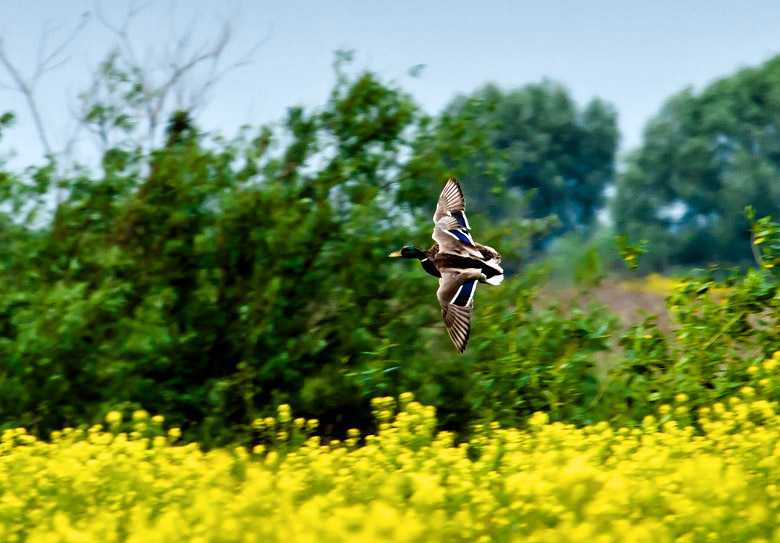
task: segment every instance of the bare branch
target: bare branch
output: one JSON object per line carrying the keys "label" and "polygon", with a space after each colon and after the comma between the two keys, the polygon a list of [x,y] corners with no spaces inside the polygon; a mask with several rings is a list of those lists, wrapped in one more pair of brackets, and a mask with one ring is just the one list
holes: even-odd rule
{"label": "bare branch", "polygon": [[5,47],[4,41],[0,40],[0,64],[11,77],[12,85],[5,84],[1,86],[9,90],[14,90],[22,94],[26,102],[34,123],[44,151],[50,158],[54,151],[49,139],[35,95],[37,84],[42,76],[56,69],[68,60],[67,55],[70,46],[89,21],[89,13],[83,13],[79,22],[65,38],[49,51],[47,38],[62,26],[61,25],[53,29],[47,24],[44,28],[39,44],[37,55],[37,62],[32,74],[29,78],[25,78],[11,60]]}
{"label": "bare branch", "polygon": [[79,102],[77,106],[69,104],[69,112],[79,127],[82,127],[97,137],[97,145],[102,155],[108,148],[108,139],[104,124],[100,122],[96,127],[95,123],[88,122],[88,118],[90,113],[90,105],[87,100],[87,97],[93,97],[97,95],[99,90],[101,79],[100,69],[92,73],[92,79],[87,89],[78,96]]}
{"label": "bare branch", "polygon": [[153,4],[157,0],[149,0],[139,6],[135,6],[135,1],[128,2],[128,8],[120,26],[113,25],[104,14],[101,4],[99,0],[95,0],[95,10],[98,20],[109,30],[117,36],[120,45],[124,50],[125,54],[129,57],[133,65],[140,67],[135,50],[129,36],[129,28],[134,18],[140,13]]}
{"label": "bare branch", "polygon": [[51,156],[52,152],[52,148],[47,137],[47,133],[42,121],[37,102],[34,95],[34,89],[27,80],[26,81],[10,60],[4,46],[4,42],[0,41],[0,63],[10,75],[15,86],[15,90],[21,93],[24,97],[34,121],[39,138],[46,154]]}
{"label": "bare branch", "polygon": [[79,22],[72,30],[60,43],[53,47],[49,53],[46,53],[46,45],[48,36],[63,25],[57,26],[53,32],[45,28],[39,44],[37,66],[34,74],[31,78],[33,85],[44,73],[51,72],[69,60],[69,58],[66,54],[72,44],[89,21],[89,13],[84,11],[81,16]]}
{"label": "bare branch", "polygon": [[[137,88],[138,101],[128,108],[143,121],[140,129],[145,130],[147,143],[150,148],[155,144],[159,129],[165,117],[171,113],[170,109],[185,109],[191,111],[200,108],[218,80],[231,70],[246,65],[266,38],[253,45],[246,54],[227,67],[222,67],[222,60],[231,41],[232,29],[229,18],[224,21],[216,35],[206,40],[195,39],[200,35],[196,27],[199,22],[198,16],[189,16],[183,32],[176,31],[174,4],[170,4],[170,13],[167,18],[171,26],[170,35],[175,37],[166,41],[161,47],[149,45],[145,51],[138,51],[138,41],[133,39],[131,29],[135,17],[156,1],[150,0],[145,2],[129,1],[125,12],[120,21],[109,18],[101,0],[95,0],[95,11],[97,20],[116,37],[119,54],[120,70],[129,74]],[[194,76],[205,76],[205,82],[201,80],[193,84]],[[89,131],[93,132],[99,126],[91,126]]]}
{"label": "bare branch", "polygon": [[173,71],[167,82],[162,85],[161,92],[164,95],[188,72],[206,60],[218,60],[228,43],[230,38],[230,26],[226,23],[220,36],[212,48],[208,49],[204,48],[202,52],[195,52],[188,62],[180,66],[173,64],[171,67]]}
{"label": "bare branch", "polygon": [[260,39],[249,49],[247,51],[245,55],[235,62],[219,71],[214,73],[207,84],[210,86],[217,81],[223,78],[228,73],[236,69],[250,64],[259,48],[267,43],[270,39],[271,33],[270,27],[268,34],[264,37]]}
{"label": "bare branch", "polygon": [[106,28],[114,33],[118,36],[123,37],[127,36],[129,27],[133,19],[140,13],[157,1],[155,0],[150,0],[137,6],[134,0],[128,1],[128,8],[122,21],[121,26],[116,26],[110,22],[104,13],[101,5],[100,0],[95,0],[95,11],[98,19]]}
{"label": "bare branch", "polygon": [[94,7],[97,18],[101,24],[114,33],[118,35],[122,32],[120,28],[114,26],[108,19],[103,12],[101,4],[98,0],[94,1]]}
{"label": "bare branch", "polygon": [[31,79],[35,79],[35,77],[39,75],[42,68],[45,51],[46,50],[50,33],[55,31],[62,26],[60,25],[54,28],[51,27],[51,21],[47,21],[42,28],[40,38],[39,36],[36,58],[36,70]]}
{"label": "bare branch", "polygon": [[[184,108],[192,110],[198,109],[205,101],[208,93],[227,73],[251,63],[258,49],[270,39],[271,30],[263,37],[255,42],[242,57],[229,65],[220,69],[220,61],[223,53],[229,43],[232,32],[232,27],[226,19],[223,23],[221,34],[210,49],[201,48],[201,52],[194,55],[204,57],[202,61],[211,61],[211,67],[205,81],[198,86],[196,90],[190,91],[189,102]],[[178,102],[183,103],[183,95],[184,89],[178,89],[176,93]],[[195,32],[187,31],[184,36],[192,36]],[[182,45],[186,40],[179,40],[178,45]],[[179,67],[175,64],[171,65],[174,70]],[[191,25],[195,24],[194,17]],[[237,14],[234,19],[240,18]]]}
{"label": "bare branch", "polygon": [[[137,17],[160,0],[126,0],[124,9],[103,0],[94,0],[94,9],[82,15],[74,24],[45,24],[33,54],[35,59],[33,67],[17,62],[0,36],[0,90],[11,90],[23,96],[43,151],[52,160],[58,157],[55,175],[59,177],[84,143],[102,153],[114,145],[132,145],[151,150],[157,142],[161,126],[176,108],[192,112],[205,106],[214,87],[228,72],[248,64],[269,36],[257,41],[238,59],[227,55],[233,34],[230,20],[240,20],[240,16],[233,14],[216,25],[205,39],[197,27],[205,22],[186,10],[184,32],[177,31],[174,15],[166,18],[173,28],[155,46],[135,36]],[[50,122],[39,95],[49,73],[72,60],[73,46],[90,20],[94,19],[115,38],[115,50],[94,69],[81,94],[66,100],[65,106],[70,116],[65,125]],[[172,13],[175,6],[170,2]]]}

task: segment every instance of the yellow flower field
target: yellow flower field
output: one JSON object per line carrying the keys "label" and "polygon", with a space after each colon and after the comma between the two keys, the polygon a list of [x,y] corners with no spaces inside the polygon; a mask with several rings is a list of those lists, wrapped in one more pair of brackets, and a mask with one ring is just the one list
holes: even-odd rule
{"label": "yellow flower field", "polygon": [[547,421],[543,414],[533,416],[526,431],[485,426],[468,444],[454,445],[452,434],[435,432],[435,410],[412,401],[410,395],[373,401],[381,430],[361,442],[354,431],[346,442],[322,445],[316,437],[287,452],[290,441],[311,421],[295,420],[283,405],[277,418],[258,420],[256,426],[278,441],[275,446],[201,451],[196,445],[176,446],[176,428],[166,437],[142,438],[144,428],[163,422],[138,415],[134,434],[116,433],[122,415],[109,413],[109,429],[65,430],[48,442],[38,441],[21,429],[3,433],[0,450],[0,541],[5,542],[286,542],[476,542],[499,541],[536,542],[743,542],[780,541],[780,427],[777,404],[754,399],[749,389],[742,399],[704,411],[701,432],[648,418],[641,429],[615,429],[604,423],[582,429]]}

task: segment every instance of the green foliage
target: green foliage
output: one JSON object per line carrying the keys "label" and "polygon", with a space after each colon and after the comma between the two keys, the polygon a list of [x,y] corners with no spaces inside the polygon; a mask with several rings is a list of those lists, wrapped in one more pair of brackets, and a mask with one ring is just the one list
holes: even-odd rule
{"label": "green foliage", "polygon": [[414,299],[421,289],[402,280],[401,269],[383,265],[386,251],[401,241],[400,216],[389,213],[392,191],[388,188],[404,142],[402,134],[414,119],[415,109],[406,96],[365,73],[350,81],[343,77],[323,109],[314,113],[291,108],[282,135],[265,128],[230,142],[209,142],[196,134],[185,114],[172,118],[167,146],[154,150],[148,159],[138,151],[115,148],[105,153],[103,177],[83,176],[59,181],[69,196],[57,209],[50,226],[38,230],[15,224],[14,218],[26,211],[28,225],[51,187],[50,170],[41,167],[29,178],[13,178],[3,186],[2,201],[11,206],[3,221],[1,320],[3,420],[43,430],[87,420],[90,404],[106,410],[126,404],[171,415],[177,422],[192,421],[205,439],[217,439],[232,432],[226,424],[248,420],[268,399],[298,398],[308,410],[320,410],[330,402],[361,397],[344,393],[344,370],[361,369],[363,355],[399,327],[389,306],[399,294]]}
{"label": "green foliage", "polygon": [[[718,270],[712,269],[707,275],[683,278],[667,300],[675,325],[668,334],[659,330],[653,315],[621,337],[620,342],[625,354],[624,361],[613,377],[629,399],[626,410],[617,410],[616,417],[625,416],[636,421],[646,414],[655,413],[659,405],[672,403],[677,394],[685,394],[692,409],[726,400],[742,387],[749,386],[761,391],[767,399],[780,400],[780,389],[766,379],[771,373],[765,364],[780,347],[777,328],[780,323],[780,289],[771,269],[750,269],[745,272],[732,271],[719,281],[716,277]],[[780,230],[780,226],[765,218],[753,223],[753,231],[768,239]],[[776,243],[762,244],[762,250],[767,263],[780,257]]]}
{"label": "green foliage", "polygon": [[641,256],[648,251],[646,251],[647,240],[641,240],[638,245],[630,243],[626,234],[614,237],[618,247],[622,258],[631,271],[637,269],[639,265]]}
{"label": "green foliage", "polygon": [[[599,355],[611,350],[611,338],[617,327],[616,318],[598,306],[570,309],[555,301],[543,309],[535,308],[532,304],[536,296],[534,285],[523,281],[517,281],[504,285],[503,292],[480,293],[486,331],[481,332],[482,339],[475,345],[479,359],[475,362],[470,395],[475,410],[484,412],[485,417],[513,427],[536,411],[545,411],[555,420],[586,422],[600,417],[591,407],[600,387],[593,370]],[[513,302],[509,307],[501,303],[500,298],[509,298]]]}
{"label": "green foliage", "polygon": [[[606,320],[592,313],[569,315],[556,308],[536,313],[530,305],[534,289],[527,279],[508,279],[501,288],[480,287],[471,349],[459,357],[446,336],[435,296],[436,282],[411,263],[388,261],[387,253],[408,242],[423,245],[430,236],[432,207],[447,176],[462,173],[470,200],[481,186],[471,181],[467,164],[482,164],[476,178],[500,178],[502,163],[483,153],[490,139],[481,122],[446,114],[435,120],[421,114],[405,93],[368,73],[348,74],[348,55],[337,58],[337,82],[325,105],[313,111],[291,107],[280,129],[247,129],[234,140],[211,139],[199,133],[187,111],[174,113],[168,123],[166,144],[147,153],[128,125],[125,137],[104,152],[101,175],[85,172],[55,180],[64,197],[50,216],[53,164],[7,180],[0,188],[0,266],[0,418],[7,427],[21,425],[40,433],[63,426],[95,423],[106,412],[143,409],[164,415],[184,430],[184,437],[207,443],[253,440],[251,422],[266,413],[266,406],[288,402],[299,412],[320,418],[324,434],[370,425],[369,398],[409,390],[439,408],[443,422],[461,431],[478,419],[515,420],[545,406],[564,418],[581,416],[591,386],[589,354],[604,348]],[[524,220],[527,198],[515,198],[513,216],[494,222],[478,199],[469,207],[477,239],[502,250],[509,271],[517,270],[534,237],[545,231],[554,219]],[[96,129],[119,126],[124,114],[139,106],[130,76],[109,59],[104,66],[104,91],[96,99],[90,117]]]}
{"label": "green foliage", "polygon": [[746,207],[746,215],[752,224],[751,233],[751,244],[755,260],[760,267],[764,269],[769,270],[780,266],[780,226],[771,220],[771,216],[763,217],[757,220],[755,218],[755,209],[751,206]]}
{"label": "green foliage", "polygon": [[629,159],[627,168],[618,180],[613,212],[617,231],[633,238],[643,237],[650,240],[654,251],[647,259],[648,266],[658,270],[673,264],[684,265],[718,262],[728,264],[749,264],[752,260],[747,240],[748,224],[743,214],[745,205],[754,205],[759,216],[778,215],[780,198],[780,151],[777,138],[777,120],[780,113],[780,56],[756,68],[747,68],[730,77],[716,81],[697,95],[689,88],[668,100],[657,116],[647,124],[642,147]]}
{"label": "green foliage", "polygon": [[[472,177],[476,174],[477,186],[472,200],[489,209],[492,217],[512,216],[515,211],[507,199],[507,191],[513,188],[533,195],[528,204],[529,216],[540,219],[553,215],[557,217],[562,229],[590,233],[596,221],[596,212],[605,205],[605,187],[614,182],[614,157],[617,145],[616,113],[612,107],[596,99],[580,109],[562,86],[547,81],[510,91],[504,91],[493,85],[486,86],[469,97],[459,97],[446,109],[448,118],[480,127],[485,134],[466,163]],[[484,171],[497,171],[501,176],[498,183],[479,174]],[[483,165],[499,162],[489,169]]]}
{"label": "green foliage", "polygon": [[[128,125],[127,138],[106,149],[99,174],[79,170],[69,176],[55,175],[56,161],[20,174],[0,173],[0,419],[6,427],[22,425],[40,434],[58,427],[96,423],[108,412],[142,410],[163,414],[189,438],[206,443],[273,441],[261,424],[271,405],[290,404],[297,412],[322,421],[319,432],[339,438],[347,429],[370,427],[370,398],[410,391],[427,404],[436,406],[443,426],[463,434],[479,421],[516,425],[540,409],[556,420],[583,424],[611,418],[630,426],[684,394],[692,410],[725,398],[744,385],[761,388],[769,398],[780,399],[768,379],[765,362],[780,346],[775,334],[780,308],[775,265],[780,263],[780,226],[750,211],[752,246],[762,269],[685,278],[669,299],[675,327],[664,332],[652,314],[626,332],[606,309],[574,299],[543,304],[536,295],[550,268],[531,264],[518,273],[531,248],[552,228],[590,225],[611,171],[602,161],[614,150],[608,140],[599,152],[571,138],[608,132],[610,115],[597,104],[580,113],[559,87],[545,85],[507,94],[489,88],[433,119],[422,114],[403,91],[369,73],[349,74],[347,53],[337,58],[337,82],[325,105],[316,109],[291,108],[280,127],[247,128],[232,141],[200,134],[188,111],[175,112],[168,121],[166,144],[147,152]],[[435,295],[437,284],[414,263],[387,260],[387,253],[405,244],[430,244],[432,208],[446,177],[462,176],[476,239],[503,252],[508,278],[499,288],[479,285],[470,345],[465,355],[457,355],[445,333]],[[617,258],[608,227],[592,239],[574,232],[555,240],[549,265],[585,289],[597,286]],[[107,64],[105,77],[123,91],[95,102],[94,123],[106,123],[136,105],[127,93],[125,75]],[[619,253],[631,267],[656,255],[625,234],[617,237]],[[561,202],[550,204],[554,179],[581,168],[589,172]],[[546,175],[535,196],[515,175],[533,163]],[[545,138],[524,141],[535,118]],[[288,420],[283,431],[301,438],[308,433]],[[525,143],[501,148],[498,136]],[[510,118],[519,132],[505,132],[501,125]],[[57,189],[63,194],[52,214],[52,193]]]}
{"label": "green foliage", "polygon": [[[12,112],[4,112],[0,117],[0,129],[3,129],[12,126],[14,121],[15,117]],[[0,135],[2,135],[2,130],[0,130]]]}

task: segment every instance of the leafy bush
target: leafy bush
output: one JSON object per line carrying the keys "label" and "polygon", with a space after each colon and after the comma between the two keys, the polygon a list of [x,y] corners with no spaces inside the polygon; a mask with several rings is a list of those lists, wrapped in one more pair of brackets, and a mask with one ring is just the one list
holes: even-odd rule
{"label": "leafy bush", "polygon": [[[773,266],[780,261],[778,227],[766,218],[754,223],[753,246],[764,267],[723,277],[723,271],[682,279],[668,298],[675,323],[672,332],[659,331],[652,316],[625,333],[605,307],[541,303],[535,297],[545,269],[522,262],[541,235],[557,224],[554,218],[523,220],[529,196],[500,190],[504,219],[492,220],[479,197],[469,209],[476,239],[501,249],[509,274],[503,285],[478,289],[470,350],[458,357],[444,332],[435,296],[436,282],[412,263],[387,261],[386,254],[404,244],[430,244],[430,211],[449,172],[474,172],[475,194],[492,194],[506,171],[506,156],[490,148],[493,126],[479,116],[480,101],[463,101],[462,116],[449,112],[434,120],[422,115],[405,92],[366,73],[350,75],[338,70],[336,85],[324,107],[311,111],[292,107],[281,128],[248,129],[231,141],[200,135],[185,111],[171,118],[167,144],[147,155],[127,142],[105,153],[100,176],[84,171],[63,178],[53,164],[20,175],[0,174],[0,417],[4,428],[24,425],[37,435],[68,425],[89,426],[114,409],[159,412],[183,429],[185,439],[211,444],[251,441],[251,422],[282,402],[311,418],[320,418],[322,435],[340,437],[350,428],[369,428],[369,398],[408,390],[439,410],[440,424],[466,438],[475,422],[513,425],[541,409],[554,420],[584,424],[608,419],[631,425],[682,393],[695,405],[707,405],[746,385],[759,389],[756,370],[780,345],[775,333],[780,303]],[[580,258],[571,255],[584,241],[575,235],[558,241],[553,264],[591,287],[604,277],[604,232]],[[642,242],[636,248],[619,236],[620,253],[634,268],[647,250]],[[50,218],[51,192],[56,187],[63,196]],[[618,358],[617,367],[605,381],[597,377]]]}
{"label": "leafy bush", "polygon": [[484,312],[482,323],[488,330],[474,340],[477,359],[473,366],[471,394],[474,410],[487,421],[498,421],[511,427],[537,411],[545,411],[555,420],[580,423],[601,420],[603,413],[592,408],[599,389],[595,368],[596,362],[613,349],[612,336],[618,330],[617,318],[600,306],[567,308],[555,300],[546,306],[534,307],[536,289],[530,273],[526,281],[516,280],[502,286],[501,291],[480,292],[480,311]]}
{"label": "leafy bush", "polygon": [[713,269],[700,277],[682,277],[666,300],[674,322],[673,330],[666,334],[658,329],[655,317],[651,315],[620,338],[625,360],[615,374],[615,386],[628,401],[616,401],[613,416],[637,420],[681,394],[689,398],[691,406],[702,406],[725,400],[746,385],[762,392],[768,400],[780,400],[780,391],[775,387],[771,372],[774,363],[770,358],[780,347],[777,329],[780,320],[780,290],[771,263],[777,260],[780,247],[772,241],[780,227],[767,218],[755,221],[752,215],[754,244],[763,256],[763,268],[743,271]]}
{"label": "leafy bush", "polygon": [[[405,93],[367,73],[349,75],[341,68],[328,102],[314,112],[292,107],[281,128],[248,129],[233,141],[200,135],[185,111],[170,119],[167,144],[148,155],[132,146],[132,139],[105,153],[100,176],[84,170],[65,178],[51,165],[20,175],[4,174],[0,195],[0,416],[3,427],[25,426],[38,435],[68,425],[90,425],[115,408],[162,413],[183,428],[185,438],[212,444],[250,440],[249,423],[275,404],[288,402],[300,412],[322,419],[322,433],[338,436],[351,427],[368,428],[370,397],[410,390],[440,409],[446,426],[465,432],[475,420],[510,420],[550,406],[573,414],[583,404],[577,396],[590,368],[589,354],[601,347],[599,318],[589,314],[572,318],[555,309],[537,314],[530,309],[530,280],[510,277],[500,289],[480,288],[471,350],[464,358],[456,355],[444,330],[435,296],[436,282],[411,263],[389,261],[386,254],[402,245],[430,243],[432,208],[452,165],[466,164],[487,140],[480,124],[446,117],[434,122],[421,114]],[[531,244],[553,221],[522,219],[524,200],[518,197],[513,216],[494,224],[477,207],[471,217],[478,239],[502,250],[508,270],[516,270]],[[499,175],[498,157],[479,174],[482,181]],[[51,218],[51,191],[56,187],[62,197]],[[534,374],[526,383],[512,366]]]}

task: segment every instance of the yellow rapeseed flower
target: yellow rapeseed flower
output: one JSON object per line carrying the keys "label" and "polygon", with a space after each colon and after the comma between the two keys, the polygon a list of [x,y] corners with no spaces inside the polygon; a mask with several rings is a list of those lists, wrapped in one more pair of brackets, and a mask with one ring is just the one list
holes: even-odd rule
{"label": "yellow rapeseed flower", "polygon": [[[698,427],[686,426],[690,400],[681,393],[658,411],[664,418],[648,416],[640,427],[618,428],[604,422],[580,427],[551,421],[547,413],[534,413],[521,430],[485,423],[468,442],[455,444],[452,433],[435,431],[435,410],[409,398],[371,403],[375,411],[391,413],[376,434],[359,441],[360,432],[349,429],[345,443],[310,437],[300,448],[285,444],[203,450],[197,444],[175,445],[170,438],[182,433],[173,427],[163,436],[148,438],[139,432],[116,434],[96,426],[88,430],[64,429],[43,442],[21,428],[3,432],[0,460],[0,541],[167,542],[245,541],[258,543],[287,541],[424,542],[521,541],[535,543],[554,541],[632,542],[673,541],[757,541],[776,537],[780,505],[780,407],[744,386],[739,397],[698,410]],[[273,423],[270,435],[316,425],[290,418],[291,425]],[[283,408],[279,418],[293,413]]]}
{"label": "yellow rapeseed flower", "polygon": [[122,416],[121,412],[115,410],[107,413],[105,418],[106,423],[113,426],[120,424],[122,420]]}
{"label": "yellow rapeseed flower", "polygon": [[281,423],[288,423],[291,419],[291,410],[289,404],[282,404],[277,407],[278,418]]}

